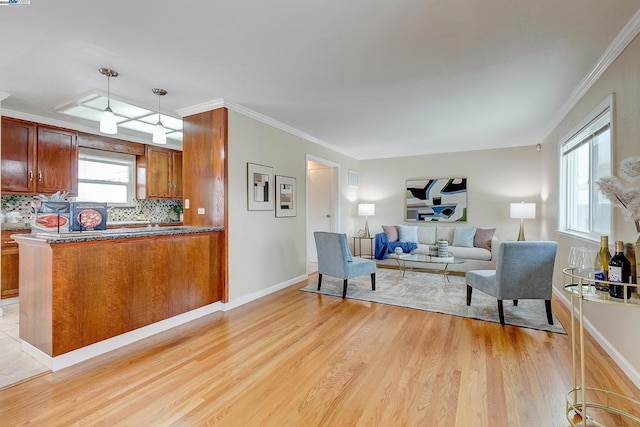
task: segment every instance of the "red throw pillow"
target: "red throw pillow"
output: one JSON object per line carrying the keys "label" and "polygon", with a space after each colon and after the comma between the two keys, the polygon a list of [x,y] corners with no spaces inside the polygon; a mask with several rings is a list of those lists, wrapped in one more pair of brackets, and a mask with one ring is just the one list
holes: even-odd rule
{"label": "red throw pillow", "polygon": [[474,238],[474,246],[479,248],[483,248],[491,251],[491,241],[494,235],[496,228],[477,228]]}
{"label": "red throw pillow", "polygon": [[398,241],[399,237],[398,230],[396,226],[394,225],[388,226],[390,225],[383,225],[382,227],[385,234],[386,234],[388,242],[394,242]]}

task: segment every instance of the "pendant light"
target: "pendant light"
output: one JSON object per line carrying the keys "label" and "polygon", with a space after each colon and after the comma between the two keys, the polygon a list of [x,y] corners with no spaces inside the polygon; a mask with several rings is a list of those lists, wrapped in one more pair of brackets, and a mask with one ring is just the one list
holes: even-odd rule
{"label": "pendant light", "polygon": [[107,106],[102,115],[100,123],[100,131],[107,134],[117,134],[117,124],[116,119],[110,107],[110,78],[118,76],[118,72],[110,69],[104,68],[100,68],[99,71],[100,73],[108,78],[108,102]]}
{"label": "pendant light", "polygon": [[158,95],[158,121],[155,126],[153,133],[152,143],[157,144],[166,144],[167,142],[166,135],[166,131],[161,121],[160,116],[160,101],[161,97],[167,94],[167,90],[156,88],[152,90],[154,94]]}

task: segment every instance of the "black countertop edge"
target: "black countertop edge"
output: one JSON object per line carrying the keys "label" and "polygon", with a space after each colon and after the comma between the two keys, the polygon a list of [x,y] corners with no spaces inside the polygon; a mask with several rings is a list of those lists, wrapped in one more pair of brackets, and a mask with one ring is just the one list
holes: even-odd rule
{"label": "black countertop edge", "polygon": [[101,241],[123,239],[158,236],[165,236],[191,234],[220,231],[224,229],[223,227],[168,226],[170,227],[150,227],[111,229],[104,231],[94,231],[65,233],[55,234],[57,233],[35,232],[35,231],[30,234],[20,234],[12,235],[20,244],[20,240],[34,240],[50,244],[80,242]]}

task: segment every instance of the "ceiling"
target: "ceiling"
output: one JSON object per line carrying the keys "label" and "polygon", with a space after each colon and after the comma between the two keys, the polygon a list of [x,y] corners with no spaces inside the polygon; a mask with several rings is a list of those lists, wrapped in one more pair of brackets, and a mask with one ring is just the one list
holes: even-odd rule
{"label": "ceiling", "polygon": [[[0,6],[0,36],[3,40],[0,58],[0,90],[11,95],[1,103],[5,115],[29,115],[76,125],[81,129],[98,129],[96,124],[60,114],[54,110],[92,92],[106,92],[106,78],[97,72],[100,67],[112,68],[121,74],[111,81],[111,97],[156,111],[158,101],[151,88],[162,87],[169,92],[162,100],[162,112],[171,115],[220,99],[293,128],[310,139],[360,159],[378,158],[539,144],[571,105],[572,95],[598,64],[628,22],[638,21],[640,0],[335,0],[315,1],[289,0],[200,0],[173,2],[114,0],[107,2],[64,0],[33,0],[27,6]],[[122,129],[119,136],[143,140],[149,136]]]}

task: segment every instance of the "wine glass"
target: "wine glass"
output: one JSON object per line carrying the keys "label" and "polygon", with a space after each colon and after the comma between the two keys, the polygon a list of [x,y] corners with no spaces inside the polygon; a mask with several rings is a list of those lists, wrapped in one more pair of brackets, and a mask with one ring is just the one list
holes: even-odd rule
{"label": "wine glass", "polygon": [[578,258],[579,254],[582,249],[583,248],[577,247],[571,247],[569,251],[568,262],[568,266],[572,268],[576,268],[578,264]]}
{"label": "wine glass", "polygon": [[578,268],[578,275],[586,279],[587,291],[586,293],[591,295],[595,294],[595,289],[591,287],[595,285],[595,272],[596,274],[595,263],[596,258],[598,255],[598,251],[593,249],[582,248],[578,257],[577,270]]}

